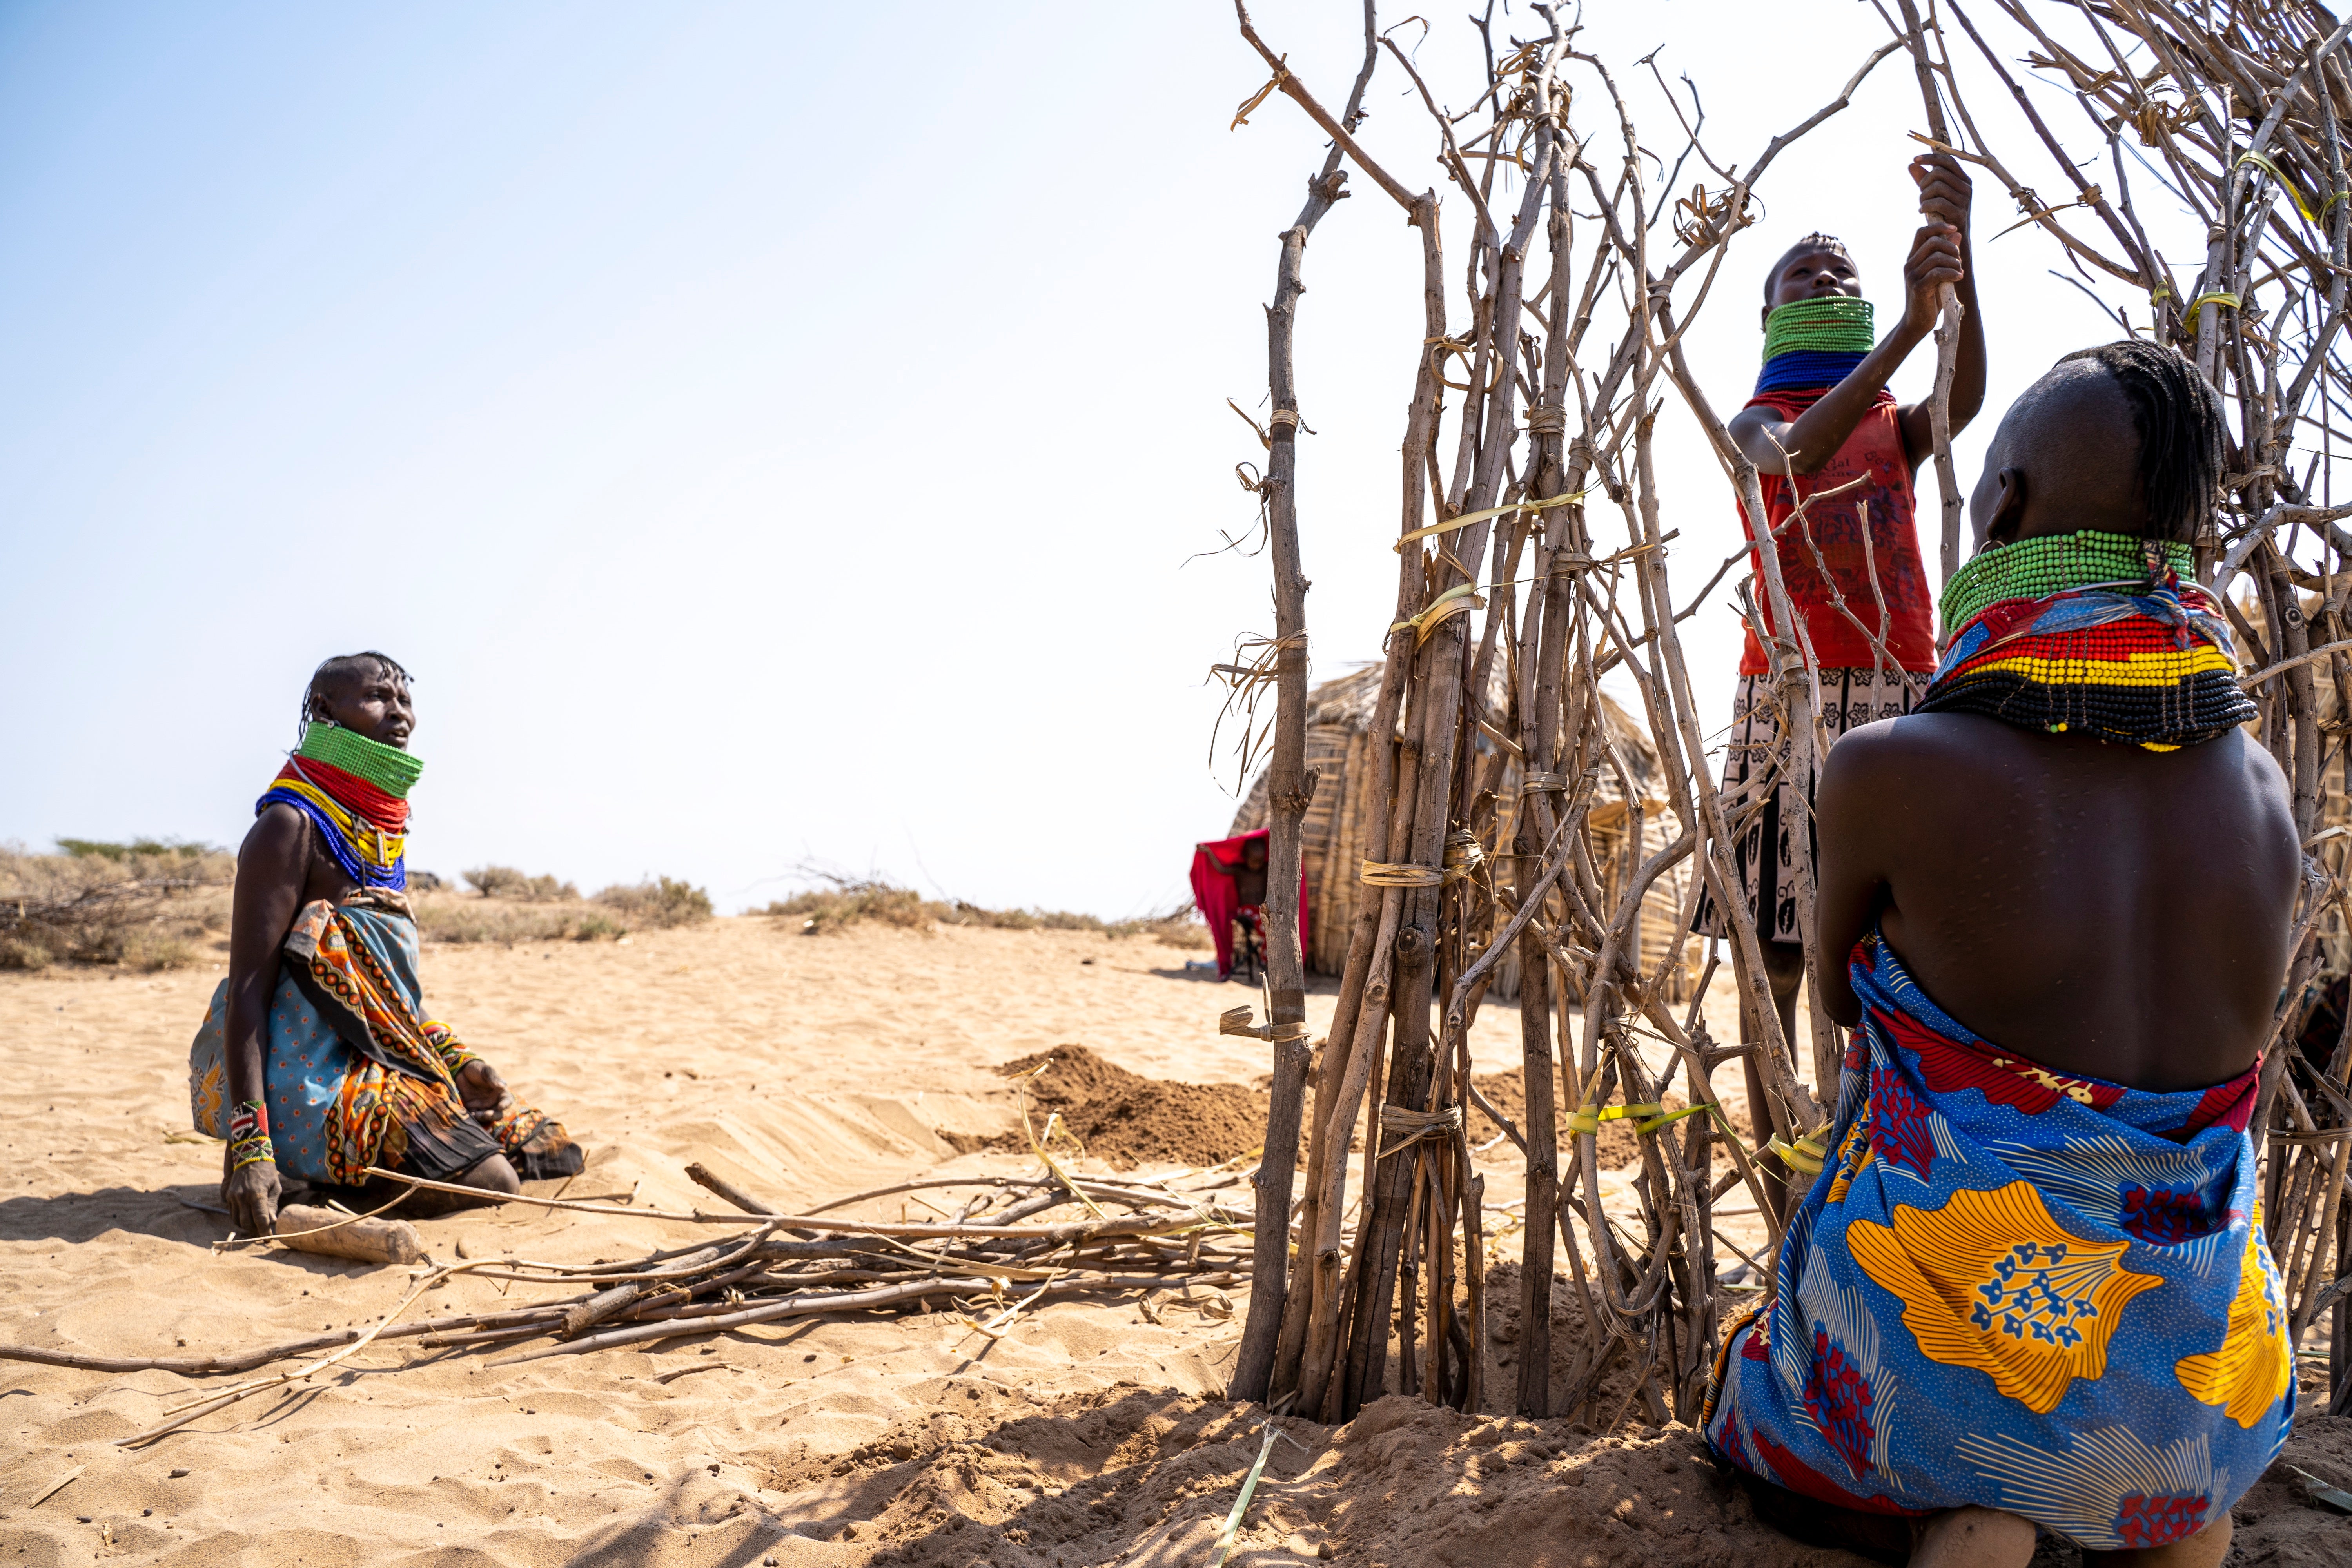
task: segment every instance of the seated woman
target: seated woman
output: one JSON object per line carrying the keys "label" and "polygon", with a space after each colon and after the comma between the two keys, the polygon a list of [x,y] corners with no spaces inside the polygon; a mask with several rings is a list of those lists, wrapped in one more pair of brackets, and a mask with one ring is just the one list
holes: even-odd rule
{"label": "seated woman", "polygon": [[[372,1166],[504,1194],[519,1191],[520,1179],[578,1173],[583,1158],[559,1123],[515,1100],[495,1069],[460,1044],[448,1026],[423,1016],[416,925],[404,895],[406,797],[422,767],[405,750],[415,719],[406,671],[386,656],[372,652],[330,658],[315,671],[304,699],[302,742],[256,807],[257,819],[238,852],[228,976],[217,989],[189,1058],[192,1106],[196,1130],[228,1140],[221,1196],[240,1232],[256,1236],[274,1230],[284,1173],[310,1184],[359,1189],[360,1203],[373,1208],[396,1195],[402,1184],[367,1174]],[[415,1190],[401,1210],[419,1215],[494,1200]]]}

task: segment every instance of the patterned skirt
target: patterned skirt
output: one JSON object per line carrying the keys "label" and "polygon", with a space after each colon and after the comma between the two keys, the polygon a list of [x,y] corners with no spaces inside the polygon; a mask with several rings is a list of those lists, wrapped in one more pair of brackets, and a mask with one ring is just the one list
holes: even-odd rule
{"label": "patterned skirt", "polygon": [[2282,1284],[2259,1222],[2255,1154],[2246,1131],[2259,1091],[2259,1066],[2205,1089],[2155,1092],[2049,1069],[1978,1037],[1928,999],[1880,934],[1855,946],[1849,971],[1865,1016],[1846,1054],[1828,1160],[1785,1229],[1771,1302],[1734,1321],[1719,1350],[1700,1424],[1711,1448],[1736,1468],[1819,1507],[1899,1518],[1975,1505],[2013,1512],[2091,1551],[2144,1550],[2182,1541],[2220,1518],[2263,1476],[2293,1428],[2296,1405],[2293,1345]]}
{"label": "patterned skirt", "polygon": [[[1780,702],[1770,675],[1742,675],[1739,679],[1722,782],[1723,805],[1736,837],[1734,861],[1743,898],[1754,914],[1759,941],[1795,943],[1801,941],[1796,889],[1797,826],[1783,811],[1784,792],[1778,787],[1787,758]],[[1927,676],[1865,668],[1825,668],[1819,671],[1822,727],[1832,744],[1852,728],[1908,713]],[[1728,939],[1732,930],[1710,893],[1703,893],[1692,927],[1696,934]],[[1817,848],[1808,820],[1802,852],[1814,857]]]}
{"label": "patterned skirt", "polygon": [[[579,1173],[585,1155],[558,1121],[517,1100],[494,1118],[478,1119],[466,1108],[455,1077],[476,1058],[446,1025],[424,1017],[416,924],[399,896],[373,889],[339,908],[321,900],[304,908],[290,932],[268,1016],[264,1056],[264,1091],[276,1161],[283,1173],[314,1184],[357,1187],[371,1165],[452,1181],[487,1158],[504,1152],[524,1180]],[[215,1138],[227,1135],[226,1034],[228,981],[220,982],[190,1054],[191,1106],[195,1129]]]}

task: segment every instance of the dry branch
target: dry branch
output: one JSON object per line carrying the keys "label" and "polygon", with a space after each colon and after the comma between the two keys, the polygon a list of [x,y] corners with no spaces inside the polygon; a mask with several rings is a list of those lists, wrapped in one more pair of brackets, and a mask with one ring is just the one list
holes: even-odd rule
{"label": "dry branch", "polygon": [[[1055,1172],[1020,1179],[983,1178],[950,1184],[974,1188],[973,1212],[1000,1203],[999,1223],[921,1226],[810,1217],[807,1236],[780,1234],[794,1216],[736,1216],[733,1235],[614,1262],[578,1266],[508,1258],[418,1268],[404,1300],[374,1325],[239,1352],[167,1358],[106,1357],[49,1347],[0,1345],[0,1358],[96,1372],[163,1371],[192,1378],[238,1373],[311,1356],[315,1362],[200,1394],[125,1443],[151,1442],[195,1420],[329,1372],[372,1345],[414,1340],[430,1352],[518,1347],[541,1337],[558,1341],[494,1364],[735,1330],[754,1323],[835,1312],[869,1311],[944,1296],[1003,1306],[1003,1293],[1013,1279],[1039,1282],[1028,1297],[1219,1288],[1241,1283],[1249,1216],[1154,1182],[1081,1183],[1101,1199],[1173,1216],[1053,1226],[1000,1223],[1004,1217],[1087,1202]],[[553,1299],[501,1311],[402,1322],[396,1320],[427,1290],[464,1275],[558,1289]],[[753,1207],[757,1202],[703,1170],[697,1179]],[[1012,1319],[1002,1310],[985,1331],[1000,1336]]]}

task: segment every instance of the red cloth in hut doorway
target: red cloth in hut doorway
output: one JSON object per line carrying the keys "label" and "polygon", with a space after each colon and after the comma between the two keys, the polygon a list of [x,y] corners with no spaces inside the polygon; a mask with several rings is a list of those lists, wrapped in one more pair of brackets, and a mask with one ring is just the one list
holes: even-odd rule
{"label": "red cloth in hut doorway", "polygon": [[[1245,908],[1255,913],[1256,906],[1243,906],[1239,901],[1234,871],[1242,864],[1245,845],[1252,840],[1269,840],[1269,830],[1263,828],[1225,839],[1196,844],[1190,879],[1197,905],[1211,932],[1221,979],[1229,975],[1233,967],[1233,927],[1235,912]],[[1308,945],[1307,881],[1302,859],[1298,900],[1298,934],[1302,955]]]}

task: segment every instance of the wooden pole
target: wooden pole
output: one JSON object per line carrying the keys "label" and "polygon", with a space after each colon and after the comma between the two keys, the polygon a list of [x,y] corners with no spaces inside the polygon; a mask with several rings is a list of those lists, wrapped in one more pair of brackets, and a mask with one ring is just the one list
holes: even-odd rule
{"label": "wooden pole", "polygon": [[[1938,356],[1930,405],[1931,435],[1941,502],[1940,580],[1948,582],[1959,566],[1962,499],[1950,447],[1949,399],[1957,371],[1962,308],[1953,284],[1944,284],[1939,290],[1939,316],[1935,336]],[[1951,136],[1937,86],[1924,25],[1916,0],[1898,0],[1906,30],[1906,42],[1913,58],[1931,134],[1939,144],[1951,145]]]}
{"label": "wooden pole", "polygon": [[[1341,146],[1334,143],[1295,224],[1282,234],[1274,302],[1267,308],[1270,452],[1265,482],[1276,613],[1276,712],[1268,776],[1271,818],[1265,925],[1274,1059],[1267,1131],[1255,1184],[1258,1213],[1250,1305],[1230,1390],[1234,1400],[1263,1401],[1273,1380],[1285,1320],[1290,1270],[1289,1220],[1310,1047],[1305,1036],[1305,968],[1298,931],[1303,819],[1318,781],[1305,764],[1307,646],[1305,599],[1309,584],[1301,564],[1297,526],[1296,445],[1299,416],[1295,369],[1295,333],[1305,247],[1322,216],[1345,195]],[[1364,58],[1341,122],[1352,130],[1378,58],[1373,0],[1364,0]]]}

